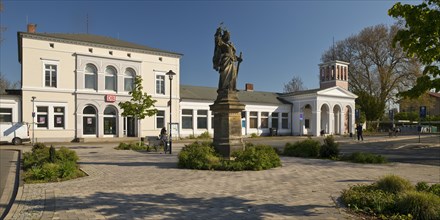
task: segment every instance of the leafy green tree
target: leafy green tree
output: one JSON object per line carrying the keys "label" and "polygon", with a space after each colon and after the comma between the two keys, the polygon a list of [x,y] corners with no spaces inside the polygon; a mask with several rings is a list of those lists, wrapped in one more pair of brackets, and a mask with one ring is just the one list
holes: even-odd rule
{"label": "leafy green tree", "polygon": [[128,116],[133,117],[139,120],[143,119],[147,116],[152,116],[157,113],[157,109],[153,108],[155,107],[154,103],[157,101],[152,99],[151,95],[149,95],[143,91],[142,80],[142,76],[136,75],[134,82],[134,89],[129,93],[132,97],[130,101],[121,102],[118,104],[121,109],[123,109],[122,116],[126,117]]}
{"label": "leafy green tree", "polygon": [[400,22],[404,23],[404,28],[398,31],[393,42],[394,47],[400,45],[408,55],[418,58],[424,66],[423,75],[417,79],[417,83],[410,90],[399,93],[406,97],[418,97],[428,90],[433,89],[438,93],[440,90],[440,0],[428,0],[418,5],[413,5],[397,3],[388,11],[389,15],[400,20]]}

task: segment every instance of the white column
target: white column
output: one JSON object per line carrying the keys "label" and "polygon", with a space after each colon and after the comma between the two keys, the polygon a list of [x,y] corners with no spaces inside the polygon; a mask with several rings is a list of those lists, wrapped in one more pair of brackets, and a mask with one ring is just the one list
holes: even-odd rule
{"label": "white column", "polygon": [[315,136],[320,136],[320,131],[322,130],[321,127],[321,111],[317,111],[314,113],[315,125],[315,132],[314,130]]}
{"label": "white column", "polygon": [[[97,129],[98,129],[97,131],[98,137],[103,137],[104,135],[103,114],[101,113],[98,113],[97,118]],[[97,111],[99,112],[99,110]]]}
{"label": "white column", "polygon": [[334,128],[334,123],[335,125],[334,118],[334,114],[332,109],[330,110],[329,111],[329,126],[328,124],[329,128],[329,134],[333,134],[335,133]]}

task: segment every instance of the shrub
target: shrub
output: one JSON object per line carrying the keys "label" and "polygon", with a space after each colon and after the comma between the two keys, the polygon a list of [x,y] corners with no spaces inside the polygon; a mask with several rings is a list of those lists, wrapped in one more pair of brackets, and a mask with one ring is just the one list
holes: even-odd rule
{"label": "shrub", "polygon": [[57,161],[62,161],[60,162],[69,161],[76,163],[79,159],[75,151],[69,149],[63,146],[57,151],[56,152],[56,157]]}
{"label": "shrub", "polygon": [[426,182],[418,182],[415,187],[416,187],[416,190],[419,191],[428,191],[430,187],[429,186]]}
{"label": "shrub", "polygon": [[380,155],[372,154],[373,153],[360,152],[356,152],[346,157],[341,158],[342,160],[357,163],[361,163],[380,164],[387,163],[387,162],[386,158]]}
{"label": "shrub", "polygon": [[27,152],[23,154],[23,169],[25,170],[24,177],[25,182],[43,182],[64,180],[79,177],[84,175],[77,167],[76,163],[79,159],[75,151],[69,149],[65,147],[62,147],[58,150],[52,147],[51,148],[45,147],[41,147],[39,148],[35,148],[33,152]]}
{"label": "shrub", "polygon": [[40,143],[38,142],[34,144],[32,148],[32,151],[39,150],[40,149],[44,149],[48,147],[43,143]]}
{"label": "shrub", "polygon": [[[431,192],[428,192],[433,185],[430,187],[424,182],[419,182],[416,187],[412,186],[409,181],[400,177],[392,175],[388,175],[369,185],[359,185],[350,187],[348,190],[343,190],[341,197],[342,201],[350,208],[359,211],[372,215],[377,216],[381,219],[440,219],[440,197]],[[415,188],[422,191],[414,191]]]}
{"label": "shrub", "polygon": [[49,152],[49,148],[45,147],[46,148],[38,148],[34,150],[31,152],[25,152],[23,155],[23,169],[26,170],[27,170],[34,166],[40,167],[45,163],[49,162],[49,158],[50,156]]}
{"label": "shrub", "polygon": [[[123,143],[119,143],[119,145],[113,149],[120,150],[126,150],[143,151],[150,151],[152,148],[149,146],[144,145],[144,143],[143,142],[139,142],[125,143],[121,142]],[[156,152],[158,147],[156,147],[155,146]]]}
{"label": "shrub", "polygon": [[232,154],[233,157],[235,157],[235,163],[241,163],[244,170],[259,170],[268,169],[276,167],[281,166],[281,162],[278,155],[272,147],[265,145],[259,145],[255,146],[247,146],[244,151],[237,151]]}
{"label": "shrub", "polygon": [[208,131],[206,131],[204,132],[197,137],[200,139],[210,139],[211,137],[211,136]]}
{"label": "shrub", "polygon": [[399,199],[397,203],[397,207],[400,213],[407,213],[412,215],[416,219],[440,219],[440,197],[430,193],[413,191],[409,191],[405,193]]}
{"label": "shrub", "polygon": [[49,158],[51,163],[55,163],[56,150],[55,149],[52,145],[49,149]]}
{"label": "shrub", "polygon": [[393,194],[399,193],[410,190],[414,190],[415,189],[413,185],[407,180],[398,176],[394,175],[387,175],[378,180],[376,183],[377,188],[386,192],[395,193]]}
{"label": "shrub", "polygon": [[337,158],[339,155],[339,144],[335,142],[334,137],[332,136],[327,136],[324,140],[324,144],[321,146],[320,151],[320,157],[323,158]]}
{"label": "shrub", "polygon": [[362,211],[366,213],[369,213],[373,212],[377,214],[392,214],[394,208],[395,203],[394,201],[396,196],[394,194],[385,192],[381,190],[377,190],[373,185],[358,185],[350,187],[348,190],[343,190],[341,199],[348,207],[353,209]]}
{"label": "shrub", "polygon": [[219,165],[220,159],[215,153],[214,148],[211,143],[205,142],[203,143],[195,142],[185,146],[181,151],[178,156],[179,161],[178,162],[178,166],[181,168],[197,169],[201,169],[205,170],[208,169],[212,169]]}
{"label": "shrub", "polygon": [[287,143],[284,149],[284,155],[289,156],[301,157],[312,158],[316,158],[319,156],[320,148],[320,142],[312,139],[307,139],[302,141],[294,143],[294,144]]}
{"label": "shrub", "polygon": [[59,177],[64,178],[68,178],[75,175],[74,174],[77,172],[77,166],[75,162],[71,161],[66,161],[60,164],[58,172],[59,172]]}
{"label": "shrub", "polygon": [[255,133],[251,133],[251,138],[255,138],[260,137]]}
{"label": "shrub", "polygon": [[440,184],[438,183],[436,184],[434,184],[430,186],[429,191],[430,192],[440,197]]}
{"label": "shrub", "polygon": [[178,165],[181,168],[212,170],[210,169],[219,170],[228,170],[232,171],[249,170],[256,170],[269,169],[274,167],[281,166],[281,161],[273,148],[266,145],[253,146],[252,144],[246,144],[245,151],[235,151],[231,156],[235,158],[234,160],[227,160],[219,156],[210,142],[198,143],[200,142],[195,142],[189,145],[186,145],[178,155],[179,160]]}
{"label": "shrub", "polygon": [[191,139],[196,139],[195,135],[191,134],[186,138]]}
{"label": "shrub", "polygon": [[121,150],[130,150],[129,144],[123,142],[119,143],[119,145],[114,149]]}

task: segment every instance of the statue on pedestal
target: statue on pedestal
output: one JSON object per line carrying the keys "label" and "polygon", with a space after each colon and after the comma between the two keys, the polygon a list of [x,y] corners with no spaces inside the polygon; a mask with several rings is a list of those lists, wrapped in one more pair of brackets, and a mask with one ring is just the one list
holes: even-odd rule
{"label": "statue on pedestal", "polygon": [[245,105],[240,102],[237,95],[237,89],[236,82],[240,63],[242,62],[242,57],[235,54],[236,50],[234,46],[230,41],[230,36],[229,32],[220,26],[215,33],[215,46],[213,60],[213,68],[220,73],[218,88],[217,92],[218,94],[216,101],[210,106],[210,110],[214,113],[214,134],[213,143],[216,150],[219,153],[224,157],[230,159],[233,152],[235,151],[242,150],[244,146],[242,139],[241,113],[245,109]]}
{"label": "statue on pedestal", "polygon": [[218,93],[227,93],[233,91],[233,92],[237,91],[236,82],[237,77],[240,63],[242,62],[242,55],[240,52],[240,56],[235,55],[236,51],[234,46],[230,40],[230,33],[225,29],[220,26],[217,30],[215,34],[215,46],[213,60],[213,68],[218,71],[220,75],[218,89]]}

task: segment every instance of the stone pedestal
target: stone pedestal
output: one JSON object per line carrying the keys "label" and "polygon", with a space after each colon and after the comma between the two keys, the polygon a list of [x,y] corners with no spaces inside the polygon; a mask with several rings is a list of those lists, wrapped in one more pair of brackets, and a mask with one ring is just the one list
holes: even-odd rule
{"label": "stone pedestal", "polygon": [[236,91],[230,91],[225,93],[219,93],[217,99],[212,106],[210,104],[210,109],[214,114],[214,138],[213,142],[216,149],[222,156],[229,159],[234,151],[238,150],[242,150],[244,146],[242,138],[241,112],[245,109],[245,105],[239,102]]}

